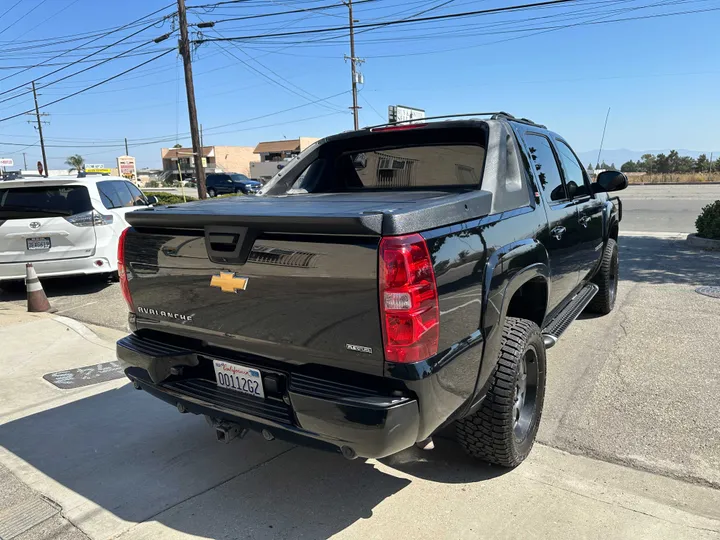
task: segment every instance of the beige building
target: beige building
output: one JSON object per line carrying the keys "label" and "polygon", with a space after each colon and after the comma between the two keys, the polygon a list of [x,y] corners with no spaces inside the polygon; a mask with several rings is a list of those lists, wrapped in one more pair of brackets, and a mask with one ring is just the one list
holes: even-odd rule
{"label": "beige building", "polygon": [[318,138],[306,137],[302,137],[295,139],[287,139],[279,141],[260,142],[254,150],[254,153],[260,157],[260,161],[254,161],[250,163],[250,172],[249,176],[253,179],[262,180],[267,180],[271,178],[283,167],[285,163],[302,152],[310,145],[318,140]]}
{"label": "beige building", "polygon": [[[255,159],[253,147],[235,146],[208,146],[202,148],[203,163],[206,173],[226,172],[250,175],[250,162]],[[195,176],[192,148],[162,148],[161,153],[163,168],[163,176],[177,179],[179,163],[183,178],[194,178]]]}

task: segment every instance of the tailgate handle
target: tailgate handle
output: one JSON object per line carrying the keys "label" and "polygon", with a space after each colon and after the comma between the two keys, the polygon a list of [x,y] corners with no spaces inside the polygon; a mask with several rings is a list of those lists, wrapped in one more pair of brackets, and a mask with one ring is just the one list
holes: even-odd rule
{"label": "tailgate handle", "polygon": [[259,232],[253,229],[246,227],[235,227],[205,226],[205,243],[209,259],[213,262],[222,264],[226,263],[231,264],[245,264],[251,251]]}

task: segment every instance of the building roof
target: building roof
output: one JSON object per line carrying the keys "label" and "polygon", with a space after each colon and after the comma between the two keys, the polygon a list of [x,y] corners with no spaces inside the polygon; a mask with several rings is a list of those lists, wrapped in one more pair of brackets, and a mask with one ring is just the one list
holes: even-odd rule
{"label": "building roof", "polygon": [[262,142],[255,147],[254,153],[258,154],[265,153],[277,153],[286,151],[291,152],[300,152],[300,139],[291,139],[289,140]]}
{"label": "building roof", "polygon": [[[184,158],[191,157],[192,153],[192,148],[173,148],[169,149],[163,149],[162,155],[162,159],[175,159],[179,157]],[[207,158],[208,157],[212,157],[214,150],[214,146],[208,147],[202,147],[202,156]]]}

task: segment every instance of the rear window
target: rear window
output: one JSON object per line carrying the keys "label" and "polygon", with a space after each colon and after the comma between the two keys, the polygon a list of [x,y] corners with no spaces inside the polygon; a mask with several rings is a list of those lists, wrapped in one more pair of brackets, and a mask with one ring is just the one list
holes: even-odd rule
{"label": "rear window", "polygon": [[284,174],[276,176],[264,192],[268,194],[324,193],[377,190],[447,189],[476,189],[481,186],[485,155],[485,131],[480,129],[420,129],[403,132],[369,133],[355,138],[334,140],[320,145],[312,152],[291,165]]}
{"label": "rear window", "polygon": [[83,186],[43,186],[41,187],[28,187],[0,188],[0,219],[10,219],[14,218],[21,219],[45,217],[70,216],[92,210],[92,206],[87,188]]}

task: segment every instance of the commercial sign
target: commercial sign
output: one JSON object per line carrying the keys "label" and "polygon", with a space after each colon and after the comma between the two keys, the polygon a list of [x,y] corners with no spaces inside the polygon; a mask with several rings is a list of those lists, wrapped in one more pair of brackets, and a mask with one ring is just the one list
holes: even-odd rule
{"label": "commercial sign", "polygon": [[0,158],[0,167],[12,167],[14,166],[14,162],[12,158]]}
{"label": "commercial sign", "polygon": [[103,169],[105,168],[104,164],[90,164],[86,163],[84,166],[84,168],[87,172],[88,171],[91,169]]}
{"label": "commercial sign", "polygon": [[117,163],[119,175],[130,180],[136,180],[137,177],[136,164],[135,158],[130,156],[121,156],[117,158]]}
{"label": "commercial sign", "polygon": [[400,105],[388,107],[388,119],[390,123],[404,122],[405,123],[411,123],[418,120],[424,119],[426,116],[425,110]]}
{"label": "commercial sign", "polygon": [[84,171],[87,174],[95,174],[110,175],[113,171],[109,168],[95,168],[97,167],[90,168],[86,165]]}

